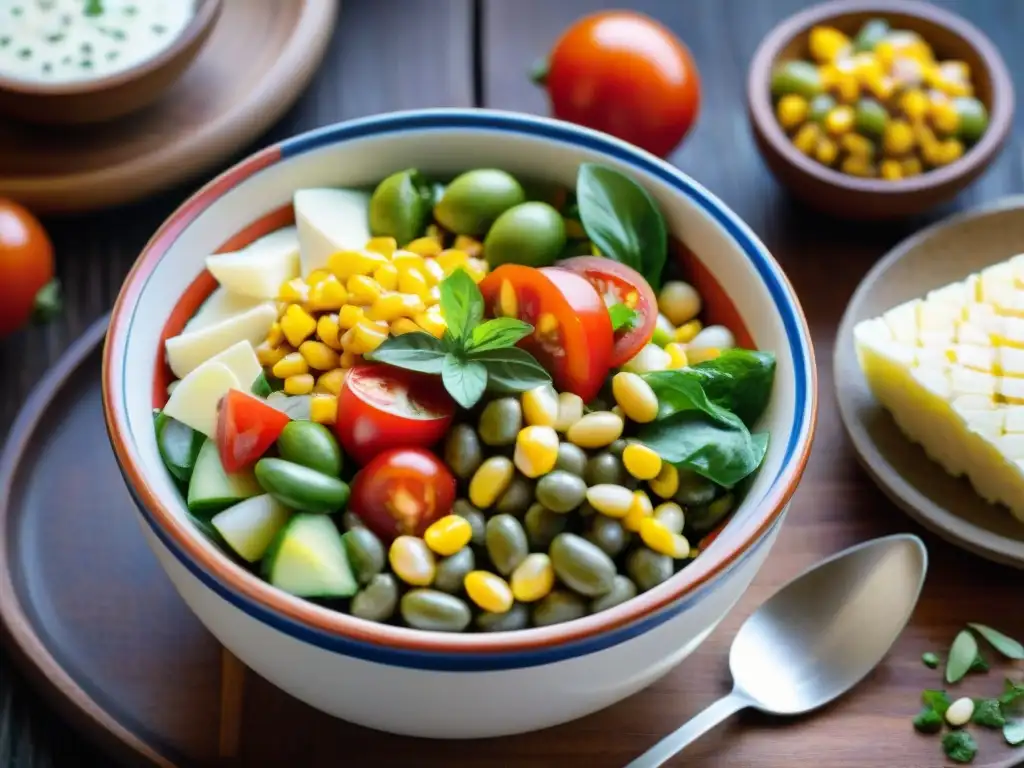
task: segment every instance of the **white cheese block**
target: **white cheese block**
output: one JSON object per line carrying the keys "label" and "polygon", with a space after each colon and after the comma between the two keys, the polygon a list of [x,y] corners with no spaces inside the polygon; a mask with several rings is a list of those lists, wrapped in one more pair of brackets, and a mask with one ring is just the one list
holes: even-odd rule
{"label": "white cheese block", "polygon": [[166,415],[209,437],[215,436],[219,403],[229,390],[242,388],[238,379],[225,364],[213,361],[208,361],[195,369],[187,376],[182,379],[174,390],[163,410]]}
{"label": "white cheese block", "polygon": [[261,300],[232,293],[221,287],[217,287],[214,291],[200,307],[195,314],[184,326],[183,333],[194,331],[208,326],[243,313],[263,303]]}
{"label": "white cheese block", "polygon": [[206,261],[207,268],[221,286],[234,294],[265,300],[276,300],[282,284],[300,275],[299,246],[297,227],[286,227],[260,238],[239,251],[210,255]]}
{"label": "white cheese block", "polygon": [[358,190],[329,188],[310,188],[296,191],[293,200],[300,247],[302,275],[308,275],[313,270],[327,267],[328,258],[337,251],[362,249],[371,237],[368,220],[369,216],[370,193]]}
{"label": "white cheese block", "polygon": [[240,341],[246,341],[255,346],[263,341],[278,316],[276,302],[265,302],[243,313],[193,331],[167,339],[165,346],[169,366],[177,377],[183,378],[202,364]]}
{"label": "white cheese block", "polygon": [[210,358],[209,362],[218,362],[228,367],[236,377],[244,389],[249,390],[256,379],[262,372],[262,367],[257,358],[253,345],[247,339],[238,342],[227,349]]}

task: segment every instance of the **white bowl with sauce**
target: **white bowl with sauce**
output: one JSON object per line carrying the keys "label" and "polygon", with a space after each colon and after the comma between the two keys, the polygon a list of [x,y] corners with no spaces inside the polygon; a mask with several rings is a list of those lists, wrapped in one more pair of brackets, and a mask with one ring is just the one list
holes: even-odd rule
{"label": "white bowl with sauce", "polygon": [[155,101],[180,77],[207,40],[221,11],[222,0],[0,0],[0,113],[31,122],[51,124],[78,124],[104,122],[136,111]]}

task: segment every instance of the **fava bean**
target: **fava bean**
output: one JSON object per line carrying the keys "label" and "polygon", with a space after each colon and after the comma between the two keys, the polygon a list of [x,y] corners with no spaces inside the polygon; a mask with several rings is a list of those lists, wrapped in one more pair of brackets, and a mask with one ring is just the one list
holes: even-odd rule
{"label": "fava bean", "polygon": [[444,450],[444,460],[446,464],[457,477],[464,480],[469,480],[483,462],[483,456],[479,438],[475,430],[469,424],[458,424],[453,427],[446,440]]}
{"label": "fava bean", "polygon": [[482,512],[475,507],[467,499],[459,499],[454,502],[452,510],[453,514],[459,515],[469,521],[472,531],[471,543],[476,546],[483,546],[484,542],[486,519]]}
{"label": "fava bean", "polygon": [[331,477],[313,469],[278,458],[262,458],[255,465],[255,476],[261,487],[284,505],[296,511],[315,513],[330,513],[343,509],[347,503],[350,492],[348,484],[335,477]]}
{"label": "fava bean", "polygon": [[447,593],[457,594],[463,590],[463,583],[466,575],[476,568],[476,560],[473,550],[467,547],[446,558],[442,559],[437,565],[434,580],[432,587]]}
{"label": "fava bean", "polygon": [[524,517],[524,523],[529,542],[532,548],[546,550],[557,535],[566,529],[568,521],[567,515],[552,512],[541,504],[537,503],[531,506]]}
{"label": "fava bean", "polygon": [[619,521],[604,515],[595,515],[591,521],[586,535],[586,539],[597,546],[609,556],[615,558],[621,553],[630,539],[630,535]]}
{"label": "fava bean", "polygon": [[611,588],[616,571],[615,564],[609,556],[596,545],[575,534],[569,533],[562,533],[555,538],[550,547],[549,554],[554,571],[561,581],[576,592],[591,597],[599,596],[608,592]]}
{"label": "fava bean", "polygon": [[674,574],[674,564],[671,557],[659,554],[644,546],[639,546],[628,555],[626,562],[626,570],[632,580],[641,591],[646,591],[665,581]]}
{"label": "fava bean", "polygon": [[731,493],[727,493],[709,503],[687,508],[686,520],[687,528],[697,534],[703,534],[709,532],[719,524],[733,510],[734,498]]}
{"label": "fava bean", "polygon": [[567,442],[560,442],[558,452],[555,469],[562,470],[574,475],[583,476],[588,462],[587,454],[579,447]]}
{"label": "fava bean", "polygon": [[579,506],[584,501],[587,490],[586,484],[582,478],[562,470],[555,470],[544,476],[537,482],[535,493],[536,500],[553,512],[567,513]]}
{"label": "fava bean", "polygon": [[515,603],[506,613],[496,613],[482,612],[475,618],[475,625],[481,632],[494,632],[513,631],[523,629],[529,625],[530,617],[530,612],[526,605]]}
{"label": "fava bean", "polygon": [[347,556],[358,582],[365,585],[384,570],[387,559],[384,546],[378,537],[367,528],[360,526],[351,529],[342,535]]}
{"label": "fava bean", "polygon": [[484,408],[479,419],[478,430],[481,440],[488,446],[497,447],[514,445],[523,421],[521,404],[518,398],[511,397],[502,397],[491,401]]}
{"label": "fava bean", "polygon": [[276,443],[281,459],[307,467],[332,477],[339,477],[342,469],[342,456],[337,440],[331,430],[321,424],[310,421],[290,421],[283,429]]}
{"label": "fava bean", "polygon": [[371,621],[382,622],[389,620],[392,616],[398,603],[399,590],[397,582],[393,576],[389,574],[380,573],[372,577],[368,584],[353,597],[351,603],[351,612],[353,616]]}
{"label": "fava bean", "polygon": [[507,514],[499,514],[488,520],[486,527],[485,542],[488,555],[496,570],[503,576],[509,575],[523,560],[527,555],[529,551],[527,536],[523,527],[517,519]]}
{"label": "fava bean", "polygon": [[497,513],[508,514],[521,519],[534,501],[535,484],[523,476],[517,473],[513,478],[508,487],[495,504],[494,509]]}
{"label": "fava bean", "polygon": [[622,459],[609,451],[603,451],[590,458],[583,473],[583,478],[587,486],[603,484],[623,485],[628,477]]}
{"label": "fava bean", "polygon": [[434,589],[419,588],[408,591],[400,600],[400,612],[404,622],[413,628],[430,631],[461,632],[469,625],[472,615],[468,605],[462,600],[452,595]]}
{"label": "fava bean", "polygon": [[637,587],[627,576],[615,575],[612,587],[607,593],[592,600],[590,606],[590,612],[595,613],[606,610],[629,600],[637,595]]}
{"label": "fava bean", "polygon": [[555,590],[550,593],[533,607],[532,614],[533,625],[538,627],[551,625],[581,618],[587,614],[587,605],[581,597],[566,590]]}
{"label": "fava bean", "polygon": [[713,482],[689,470],[681,469],[678,473],[678,488],[673,498],[678,503],[687,508],[694,506],[708,504],[716,497],[717,489]]}

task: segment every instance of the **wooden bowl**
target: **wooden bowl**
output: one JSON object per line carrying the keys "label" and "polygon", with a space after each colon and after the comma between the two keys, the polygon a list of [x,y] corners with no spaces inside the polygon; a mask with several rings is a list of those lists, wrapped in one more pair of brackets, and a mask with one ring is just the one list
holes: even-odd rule
{"label": "wooden bowl", "polygon": [[83,124],[104,122],[138,110],[156,101],[184,72],[198,54],[208,38],[221,12],[222,0],[197,0],[194,16],[173,44],[158,54],[125,71],[88,81],[62,84],[50,84],[21,81],[0,76],[0,112],[29,122],[54,125]]}
{"label": "wooden bowl", "polygon": [[[1001,150],[1011,129],[1014,100],[1013,84],[1004,61],[992,42],[965,19],[926,3],[909,0],[839,0],[811,7],[784,20],[767,35],[756,52],[749,70],[747,87],[748,115],[758,148],[774,176],[796,196],[812,207],[846,219],[874,220],[899,218],[916,214],[949,199],[977,178]],[[915,31],[929,43],[939,58],[964,60],[970,68],[976,96],[989,111],[989,126],[983,136],[954,163],[899,181],[849,176],[809,158],[795,148],[775,117],[770,91],[770,77],[777,63],[808,57],[808,35],[811,28],[824,23],[853,36],[866,20],[877,17],[886,19],[893,27]]]}

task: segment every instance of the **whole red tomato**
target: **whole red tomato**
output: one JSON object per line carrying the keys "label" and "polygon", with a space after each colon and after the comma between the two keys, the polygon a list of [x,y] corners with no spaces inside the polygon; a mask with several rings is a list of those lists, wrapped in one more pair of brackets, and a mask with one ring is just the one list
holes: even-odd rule
{"label": "whole red tomato", "polygon": [[57,309],[53,248],[51,241],[40,223],[29,211],[12,201],[0,199],[0,337],[6,336],[26,324],[35,314],[45,317]]}
{"label": "whole red tomato", "polygon": [[646,15],[625,11],[609,11],[586,16],[567,29],[555,45],[546,67],[536,74],[546,87],[555,117],[608,133],[663,157],[667,155],[680,143],[695,121],[699,112],[700,88],[698,72],[688,48],[666,28]]}

